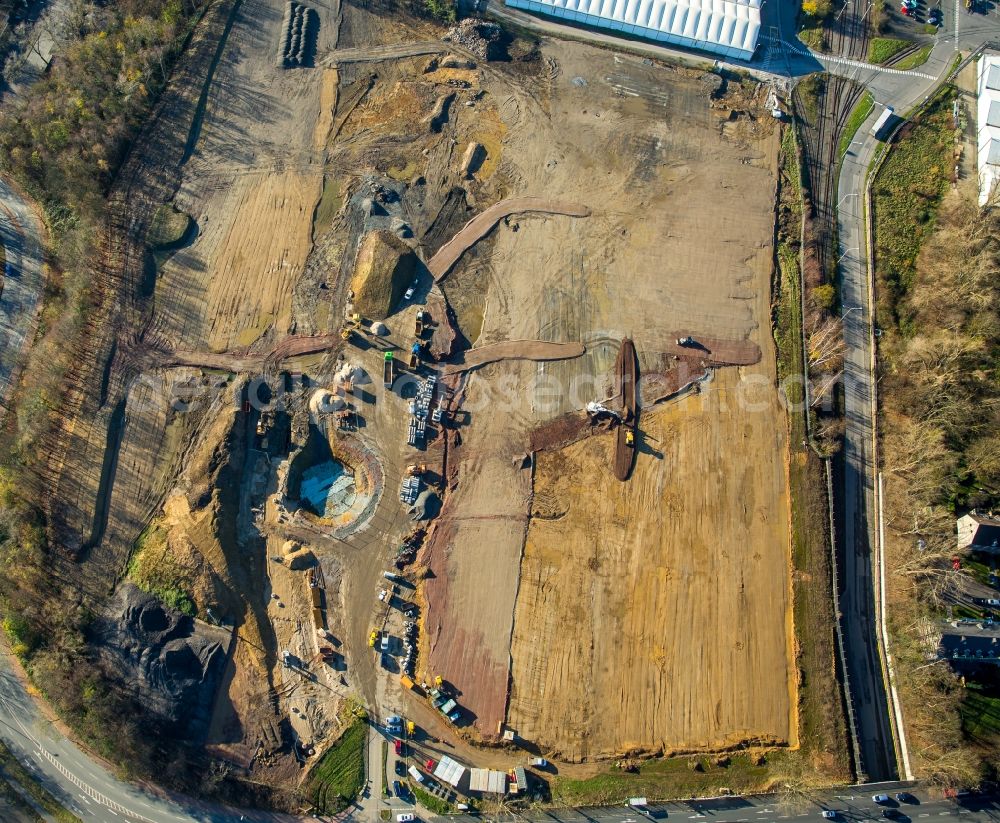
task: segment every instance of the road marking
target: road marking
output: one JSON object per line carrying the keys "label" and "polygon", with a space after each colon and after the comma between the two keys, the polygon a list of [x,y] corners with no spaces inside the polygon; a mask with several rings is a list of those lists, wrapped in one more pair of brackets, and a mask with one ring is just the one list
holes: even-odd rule
{"label": "road marking", "polygon": [[[798,55],[808,57],[821,62],[825,61],[871,71],[910,77],[917,77],[929,80],[937,80],[934,76],[924,73],[911,70],[907,71],[885,67],[861,61],[839,57],[814,53],[804,48],[797,47],[783,40],[780,44],[786,50]],[[765,35],[760,40],[769,41],[773,40],[773,36]]]}
{"label": "road marking", "polygon": [[954,23],[954,35],[955,39],[954,50],[958,52],[959,45],[958,45],[960,21],[959,6],[961,0],[955,0]]}

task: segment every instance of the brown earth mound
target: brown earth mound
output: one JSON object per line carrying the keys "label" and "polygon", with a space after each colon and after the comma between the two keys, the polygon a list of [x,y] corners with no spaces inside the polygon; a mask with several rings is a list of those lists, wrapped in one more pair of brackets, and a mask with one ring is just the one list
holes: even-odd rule
{"label": "brown earth mound", "polygon": [[385,319],[401,298],[413,275],[416,258],[412,250],[396,236],[386,230],[376,230],[367,234],[362,241],[357,256],[351,287],[354,293],[354,308],[365,317],[378,320]]}

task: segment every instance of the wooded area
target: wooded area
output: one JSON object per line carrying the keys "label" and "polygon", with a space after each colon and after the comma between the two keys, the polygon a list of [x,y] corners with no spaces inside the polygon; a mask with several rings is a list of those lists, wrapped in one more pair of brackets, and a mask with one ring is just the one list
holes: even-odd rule
{"label": "wooded area", "polygon": [[997,772],[996,746],[970,740],[963,732],[961,714],[966,690],[946,664],[927,664],[941,630],[935,620],[944,614],[955,579],[950,560],[955,553],[955,514],[976,506],[987,510],[1000,502],[1000,279],[1000,211],[993,204],[980,211],[973,202],[954,193],[946,197],[912,269],[894,283],[896,298],[888,313],[899,319],[897,327],[886,329],[881,345],[883,418],[882,431],[886,476],[887,556],[891,573],[891,634],[911,750],[918,774],[950,784],[974,785]]}
{"label": "wooded area", "polygon": [[[190,0],[123,0],[112,5],[73,0],[63,36],[66,44],[41,80],[21,90],[0,112],[0,164],[43,208],[51,238],[46,296],[39,332],[14,399],[15,413],[8,416],[0,441],[0,607],[5,632],[36,685],[84,741],[130,776],[155,774],[163,785],[191,785],[189,763],[173,749],[168,753],[169,729],[161,728],[144,713],[143,707],[104,674],[86,644],[86,632],[94,616],[86,607],[71,568],[57,561],[43,514],[46,491],[36,469],[42,435],[55,425],[68,361],[83,330],[106,212],[106,198],[117,172],[166,83],[199,7]],[[205,769],[206,783],[215,777]]]}

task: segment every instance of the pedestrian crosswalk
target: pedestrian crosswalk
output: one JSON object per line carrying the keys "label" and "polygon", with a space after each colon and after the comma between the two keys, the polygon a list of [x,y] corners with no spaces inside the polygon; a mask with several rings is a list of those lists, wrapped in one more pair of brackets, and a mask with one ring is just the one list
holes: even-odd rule
{"label": "pedestrian crosswalk", "polygon": [[935,80],[934,76],[914,70],[905,71],[888,67],[881,66],[847,58],[818,54],[772,35],[762,35],[759,41],[765,45],[762,60],[766,70],[773,70],[770,66],[776,66],[776,61],[780,59],[783,52],[810,58],[824,65],[828,64],[843,65],[862,70],[895,75],[901,75],[929,80]]}

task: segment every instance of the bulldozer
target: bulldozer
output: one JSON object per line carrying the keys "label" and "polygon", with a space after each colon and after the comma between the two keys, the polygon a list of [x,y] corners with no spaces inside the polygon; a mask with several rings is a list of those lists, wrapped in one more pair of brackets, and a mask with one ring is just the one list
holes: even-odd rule
{"label": "bulldozer", "polygon": [[631,428],[627,428],[625,434],[625,445],[634,448],[635,446],[635,431]]}

